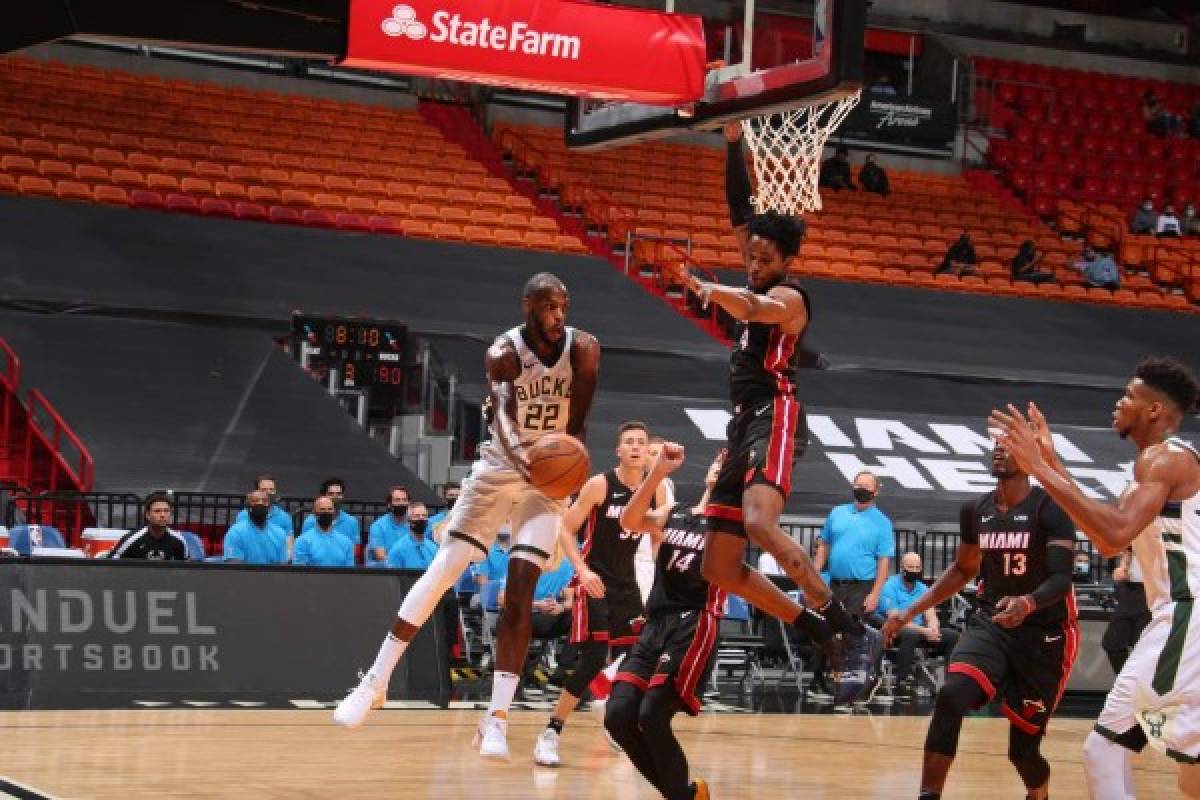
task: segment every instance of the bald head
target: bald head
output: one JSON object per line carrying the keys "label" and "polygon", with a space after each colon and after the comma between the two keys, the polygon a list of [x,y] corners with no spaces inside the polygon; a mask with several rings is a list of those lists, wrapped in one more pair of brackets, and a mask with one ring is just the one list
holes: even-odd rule
{"label": "bald head", "polygon": [[901,558],[899,563],[901,571],[915,572],[919,574],[922,569],[922,562],[920,556],[914,552],[907,552]]}

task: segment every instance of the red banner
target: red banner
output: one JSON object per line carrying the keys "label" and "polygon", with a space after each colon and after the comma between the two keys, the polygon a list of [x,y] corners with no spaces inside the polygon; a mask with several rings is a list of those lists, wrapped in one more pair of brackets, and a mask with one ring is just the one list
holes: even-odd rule
{"label": "red banner", "polygon": [[594,4],[575,0],[408,0],[351,0],[347,55],[341,65],[445,79],[509,86],[529,90],[664,105],[678,105],[698,100],[704,91],[705,49],[702,20],[696,16]]}

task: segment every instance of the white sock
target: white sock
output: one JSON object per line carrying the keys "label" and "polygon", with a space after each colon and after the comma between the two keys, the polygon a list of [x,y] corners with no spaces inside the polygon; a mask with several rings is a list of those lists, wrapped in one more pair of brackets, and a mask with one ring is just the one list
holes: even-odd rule
{"label": "white sock", "polygon": [[384,639],[374,663],[368,672],[368,675],[375,686],[380,689],[385,689],[388,685],[391,675],[407,647],[408,643],[397,638],[390,631]]}
{"label": "white sock", "polygon": [[1093,800],[1135,800],[1132,771],[1132,752],[1126,748],[1111,741],[1093,730],[1085,740],[1084,751],[1085,774]]}
{"label": "white sock", "polygon": [[489,706],[488,714],[493,716],[500,712],[508,712],[520,681],[520,676],[509,672],[498,671],[494,672],[493,689]]}

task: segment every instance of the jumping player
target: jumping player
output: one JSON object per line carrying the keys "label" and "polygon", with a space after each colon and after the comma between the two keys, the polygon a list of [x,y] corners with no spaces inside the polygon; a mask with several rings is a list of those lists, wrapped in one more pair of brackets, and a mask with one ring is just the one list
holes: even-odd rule
{"label": "jumping player", "polygon": [[[645,478],[649,441],[645,423],[630,420],[619,425],[616,453],[619,466],[589,479],[561,521],[562,549],[577,570],[571,585],[577,588],[570,640],[581,648],[580,663],[566,681],[548,725],[536,741],[534,762],[543,766],[559,766],[559,742],[565,722],[576,707],[591,681],[604,669],[608,661],[627,654],[634,644],[645,609],[636,578],[634,559],[642,537],[621,527],[619,519],[630,498]],[[587,533],[582,552],[577,550],[575,533],[587,520]]]}
{"label": "jumping player", "polygon": [[[774,212],[751,214],[749,178],[741,151],[741,126],[733,122],[724,129],[728,141],[726,187],[731,219],[745,264],[749,286],[743,289],[701,281],[683,269],[682,281],[704,304],[715,303],[740,322],[730,364],[730,382],[733,417],[729,425],[728,455],[706,511],[711,534],[702,565],[705,578],[769,614],[800,629],[829,649],[835,673],[837,702],[850,702],[873,688],[882,649],[880,633],[851,617],[819,576],[806,552],[778,524],[790,488],[793,460],[807,445],[806,423],[795,383],[796,365],[812,313],[807,292],[787,275],[805,234],[804,221]],[[743,563],[747,538],[773,555],[782,569],[801,588],[810,607],[801,607],[760,573]]]}
{"label": "jumping player", "polygon": [[1130,545],[1141,567],[1151,618],[1116,679],[1095,726],[1084,745],[1085,773],[1095,800],[1124,800],[1134,797],[1131,758],[1149,742],[1179,764],[1179,787],[1186,797],[1200,798],[1200,616],[1192,612],[1200,587],[1200,456],[1195,447],[1174,436],[1185,415],[1195,410],[1200,386],[1194,374],[1173,359],[1153,358],[1140,363],[1113,411],[1113,428],[1139,448],[1131,482],[1115,505],[1087,498],[1056,457],[1047,423],[1035,404],[1028,405],[1028,420],[1015,408],[993,412],[991,423],[1003,430],[1002,440],[1015,458],[1065,510],[1105,556],[1117,555]]}
{"label": "jumping player", "polygon": [[1078,650],[1079,638],[1071,579],[1076,530],[1064,512],[1041,488],[1035,488],[1002,446],[993,449],[991,471],[998,480],[996,489],[964,503],[960,510],[960,540],[955,562],[916,603],[884,624],[883,632],[888,642],[920,613],[932,612],[979,574],[976,611],[950,657],[945,681],[938,693],[925,744],[920,800],[939,799],[955,756],[964,715],[999,697],[1001,711],[1010,721],[1008,757],[1026,786],[1028,800],[1046,800],[1051,767],[1039,751],[1049,717],[1058,705]]}
{"label": "jumping player", "polygon": [[409,643],[468,564],[485,558],[500,528],[509,521],[514,541],[508,565],[505,610],[498,623],[496,665],[491,703],[475,737],[482,756],[508,759],[507,713],[518,685],[532,632],[532,598],[537,579],[556,548],[563,503],[549,499],[529,483],[525,451],[546,433],[564,432],[582,439],[596,387],[600,348],[593,335],[565,326],[570,299],[562,281],[547,272],[531,276],[523,291],[524,324],[498,336],[486,354],[485,367],[490,384],[493,411],[490,441],[484,444],[448,520],[448,535],[433,561],[402,602],[395,624],[383,643],[374,664],[333,713],[336,723],[356,728],[384,697],[390,676]]}
{"label": "jumping player", "polygon": [[707,472],[705,493],[692,509],[675,503],[650,511],[650,500],[661,483],[684,463],[684,447],[666,442],[647,479],[630,500],[621,517],[622,526],[654,538],[658,544],[655,580],[647,608],[647,621],[634,648],[623,664],[606,707],[605,726],[644,777],[669,800],[708,800],[709,792],[704,780],[689,781],[689,763],[670,726],[674,715],[681,709],[694,717],[702,708],[696,690],[707,671],[716,641],[726,594],[703,578],[700,567],[707,538],[704,511],[721,467],[723,452],[717,456]]}

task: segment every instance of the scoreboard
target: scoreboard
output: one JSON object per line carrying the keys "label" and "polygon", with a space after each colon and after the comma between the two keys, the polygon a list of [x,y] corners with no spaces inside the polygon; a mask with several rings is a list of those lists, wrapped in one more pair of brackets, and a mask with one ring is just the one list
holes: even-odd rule
{"label": "scoreboard", "polygon": [[308,368],[318,374],[337,373],[337,387],[349,389],[368,389],[382,401],[398,398],[404,385],[407,327],[394,321],[371,320],[358,318],[294,314],[292,320],[292,341],[294,354],[298,359],[307,354]]}

